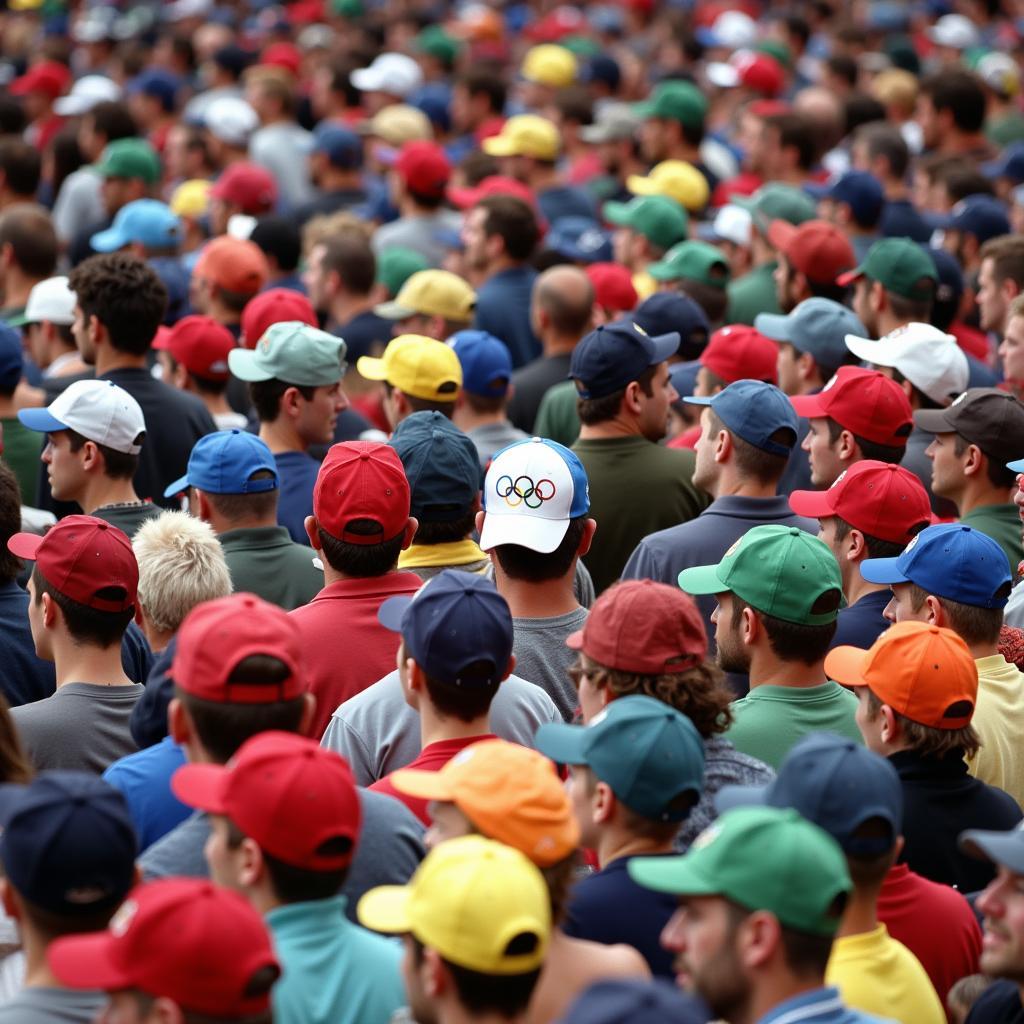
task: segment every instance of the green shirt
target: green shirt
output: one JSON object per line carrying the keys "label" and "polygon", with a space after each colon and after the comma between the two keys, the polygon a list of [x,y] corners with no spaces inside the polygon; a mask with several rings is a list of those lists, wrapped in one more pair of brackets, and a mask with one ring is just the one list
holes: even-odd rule
{"label": "green shirt", "polygon": [[572,447],[587,471],[591,504],[590,515],[598,523],[591,549],[583,560],[593,579],[596,593],[600,593],[618,579],[629,557],[641,540],[649,534],[696,518],[709,500],[692,485],[695,456],[691,450],[665,448],[638,435],[608,439],[578,440]]}
{"label": "green shirt", "polygon": [[1024,116],[1015,111],[987,119],[984,130],[986,137],[998,146],[1006,146],[1018,141],[1024,140]]}
{"label": "green shirt", "polygon": [[0,419],[3,441],[3,459],[8,464],[18,480],[22,504],[35,507],[37,500],[37,494],[40,469],[40,456],[45,435],[24,427],[16,417]]}
{"label": "green shirt", "polygon": [[219,538],[235,591],[252,593],[289,611],[308,603],[324,586],[323,571],[313,564],[315,553],[311,548],[293,542],[286,527],[272,526],[237,529],[220,534]]}
{"label": "green shirt", "polygon": [[748,695],[734,702],[732,706],[734,720],[725,737],[739,750],[777,769],[792,747],[806,734],[817,731],[830,731],[859,743],[863,741],[854,718],[858,703],[857,696],[832,681],[812,687],[792,687],[776,685],[763,685],[752,688]]}
{"label": "green shirt", "polygon": [[574,381],[564,381],[553,386],[545,394],[539,407],[533,430],[535,435],[555,441],[570,448],[576,441],[580,431],[580,423],[577,413],[577,403],[578,395]]}
{"label": "green shirt", "polygon": [[1016,578],[1019,564],[1024,557],[1024,546],[1022,542],[1022,524],[1016,505],[1012,503],[979,506],[960,518],[960,522],[980,531],[994,540],[1002,547],[1008,558],[1011,575]]}
{"label": "green shirt", "polygon": [[730,284],[727,289],[728,303],[726,323],[753,325],[756,316],[761,313],[778,314],[782,312],[778,304],[777,291],[773,275],[777,265],[775,260],[755,268]]}
{"label": "green shirt", "polygon": [[95,517],[101,519],[118,528],[130,538],[134,537],[137,530],[146,522],[161,515],[166,510],[150,501],[140,501],[138,502],[112,504],[99,507],[93,510],[90,514]]}

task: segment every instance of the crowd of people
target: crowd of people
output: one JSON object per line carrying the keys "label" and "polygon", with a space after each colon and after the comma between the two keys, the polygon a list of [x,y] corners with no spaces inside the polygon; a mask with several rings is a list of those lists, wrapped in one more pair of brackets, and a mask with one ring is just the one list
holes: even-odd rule
{"label": "crowd of people", "polygon": [[1024,499],[1024,20],[1007,0],[648,0],[437,3],[430,0],[7,0],[0,24],[0,1024],[1021,1024],[1024,1020]]}

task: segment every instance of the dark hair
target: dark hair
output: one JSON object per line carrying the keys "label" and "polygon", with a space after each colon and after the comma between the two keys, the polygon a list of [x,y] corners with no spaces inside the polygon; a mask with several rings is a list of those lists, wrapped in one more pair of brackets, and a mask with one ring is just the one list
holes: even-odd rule
{"label": "dark hair", "polygon": [[[62,612],[69,634],[76,643],[95,647],[108,648],[121,643],[124,634],[135,613],[135,605],[122,612],[112,612],[95,609],[70,598],[53,587],[44,577],[36,564],[32,571],[32,580],[35,590],[35,604],[41,604],[43,593],[48,594]],[[117,586],[98,587],[94,596],[113,601],[122,601],[126,595],[124,588]]]}
{"label": "dark hair", "polygon": [[63,182],[75,171],[82,167],[86,162],[79,146],[77,128],[73,125],[66,125],[55,134],[51,143],[52,168],[50,180],[48,184],[51,196],[59,195]]}
{"label": "dark hair", "polygon": [[97,104],[83,116],[87,119],[91,119],[94,133],[102,136],[109,143],[124,138],[135,137],[138,133],[138,129],[134,119],[127,105],[117,101],[105,101]]}
{"label": "dark hair", "polygon": [[422,192],[412,187],[403,181],[403,187],[406,194],[419,206],[428,210],[438,210],[446,201],[446,197],[444,193],[432,192]]}
{"label": "dark hair", "polygon": [[971,167],[954,167],[945,173],[942,178],[950,203],[954,204],[969,196],[982,194],[991,196],[995,194],[991,182],[979,171]]}
{"label": "dark hair", "polygon": [[[938,595],[933,595],[949,619],[950,627],[970,646],[993,645],[998,642],[1004,618],[1003,608],[986,608],[954,601]],[[929,594],[927,590],[913,583],[909,583],[909,593],[912,610],[916,613],[923,607]],[[1008,597],[1012,584],[1008,581],[1000,587],[995,596],[1004,598]]]}
{"label": "dark hair", "polygon": [[529,259],[537,245],[540,233],[536,215],[529,205],[522,200],[509,195],[493,195],[480,200],[476,206],[486,211],[482,229],[487,237],[498,235],[503,239],[506,253],[510,259],[521,262]]}
{"label": "dark hair", "polygon": [[38,189],[41,175],[41,156],[37,149],[21,139],[16,137],[0,138],[0,168],[10,189],[16,194],[26,197],[34,197]]}
{"label": "dark hair", "polygon": [[[811,666],[823,660],[829,649],[837,627],[836,621],[821,625],[811,625],[794,623],[774,617],[755,608],[733,593],[732,612],[732,629],[738,629],[744,610],[749,609],[759,618],[765,629],[771,650],[779,660],[797,662]],[[812,613],[819,614],[839,609],[842,599],[842,592],[837,588],[831,588],[820,595],[811,608]]]}
{"label": "dark hair", "polygon": [[295,221],[282,216],[272,215],[264,215],[259,218],[250,235],[250,239],[267,255],[274,258],[279,268],[286,273],[293,272],[298,266],[301,257],[302,243],[300,228]]}
{"label": "dark hair", "polygon": [[[1016,473],[1006,467],[1004,463],[982,451],[986,461],[987,478],[993,487],[1002,488],[1008,488],[1014,485],[1016,478]],[[972,443],[957,432],[954,436],[954,453],[957,457],[961,457]]]}
{"label": "dark hair", "polygon": [[0,246],[11,245],[14,262],[29,276],[42,279],[50,277],[55,271],[58,252],[57,239],[50,215],[43,208],[31,203],[20,203],[9,207],[0,214]]}
{"label": "dark hair", "polygon": [[430,509],[418,510],[417,518],[419,523],[414,541],[419,545],[432,545],[456,542],[462,540],[473,532],[478,505],[475,500],[458,518],[432,521],[428,517]]}
{"label": "dark hair", "polygon": [[[197,391],[202,394],[219,395],[226,393],[228,385],[228,380],[215,380],[200,376],[185,368],[188,378],[194,385]],[[169,361],[172,372],[176,370],[180,364],[169,351],[165,350],[165,356]]]}
{"label": "dark hair", "polygon": [[950,110],[953,115],[953,123],[959,131],[973,134],[982,130],[986,116],[987,98],[983,84],[976,75],[966,70],[945,68],[925,77],[920,84],[920,93],[929,97],[936,111]]}
{"label": "dark hair", "polygon": [[983,262],[987,259],[992,261],[993,278],[999,284],[1008,279],[1014,281],[1020,289],[1024,284],[1024,239],[1016,235],[1005,235],[990,239],[983,244],[979,253],[979,260]]}
{"label": "dark hair", "polygon": [[[369,578],[382,576],[394,570],[401,552],[405,533],[404,529],[393,537],[373,544],[357,544],[341,540],[326,532],[322,526],[318,526],[318,533],[324,557],[333,569],[350,577]],[[357,519],[346,524],[346,532],[367,536],[382,535],[380,524],[368,519]]]}
{"label": "dark hair", "polygon": [[[466,391],[462,391],[466,403],[475,414],[484,415],[498,413],[505,409],[508,399],[506,395],[495,397],[486,397]],[[501,378],[494,378],[495,382]]]}
{"label": "dark hair", "polygon": [[437,679],[430,676],[425,676],[427,696],[441,718],[455,719],[463,723],[469,723],[487,713],[502,682],[490,682],[495,668],[490,661],[482,660],[470,664],[460,671],[460,680],[458,684]]}
{"label": "dark hair", "polygon": [[504,77],[495,69],[486,65],[479,65],[470,68],[456,79],[456,85],[461,85],[472,98],[481,95],[486,95],[492,114],[501,115],[504,111],[507,99],[507,87]]}
{"label": "dark hair", "polygon": [[903,322],[929,322],[935,297],[934,292],[924,299],[915,299],[906,297],[887,290],[886,295],[894,317]]}
{"label": "dark hair", "polygon": [[475,149],[466,154],[459,163],[458,167],[466,186],[470,189],[481,183],[484,179],[498,174],[500,169],[497,159],[481,150]]}
{"label": "dark hair", "polygon": [[108,332],[112,347],[118,351],[139,356],[149,352],[154,336],[164,317],[168,301],[167,288],[149,264],[126,253],[116,253],[93,255],[73,269],[69,276],[69,286],[76,294],[78,302],[86,319],[94,315]]}
{"label": "dark hair", "polygon": [[[269,490],[251,493],[235,494],[223,494],[203,491],[211,505],[219,515],[229,522],[234,522],[257,518],[266,518],[276,511],[279,493],[278,487]],[[270,470],[256,470],[248,477],[248,481],[270,479],[273,475]]]}
{"label": "dark hair", "polygon": [[503,572],[511,579],[537,584],[563,578],[571,569],[585,531],[587,519],[585,515],[570,520],[566,533],[558,547],[552,553],[544,554],[520,545],[510,544],[498,545],[493,550]]}
{"label": "dark hair", "polygon": [[859,68],[855,59],[850,55],[843,53],[836,53],[825,59],[825,67],[830,73],[846,82],[851,88],[856,86],[859,74]]}
{"label": "dark hair", "polygon": [[336,272],[347,290],[355,295],[368,295],[373,287],[376,274],[376,258],[368,240],[361,233],[345,232],[329,236],[320,243],[324,249],[321,266],[325,273]]}
{"label": "dark hair", "polygon": [[843,102],[843,116],[844,120],[842,132],[844,136],[853,133],[862,125],[886,119],[887,114],[885,106],[875,97],[866,93],[855,91],[848,95]]}
{"label": "dark hair", "polygon": [[884,158],[889,165],[890,173],[894,178],[903,179],[909,166],[910,156],[909,148],[899,129],[885,121],[873,121],[861,126],[856,133],[855,142],[863,144],[869,159]]}
{"label": "dark hair", "polygon": [[[906,542],[895,542],[882,539],[860,531],[864,539],[868,558],[895,558],[899,556],[906,546]],[[835,516],[834,536],[837,543],[846,539],[854,528],[849,522],[839,516]],[[908,530],[911,537],[916,535],[929,525],[929,520],[924,520]]]}
{"label": "dark hair", "polygon": [[[104,474],[111,479],[132,479],[137,471],[140,455],[121,452],[100,443],[93,441],[97,448],[104,458]],[[71,452],[79,452],[90,439],[69,428],[66,432],[69,440],[69,448]],[[140,433],[135,439],[135,444],[141,445],[145,437],[145,433]]]}
{"label": "dark hair", "polygon": [[294,385],[278,379],[271,379],[266,381],[250,382],[249,391],[253,406],[260,422],[274,422],[280,413],[280,402],[285,392],[290,388],[294,387],[306,401],[312,401],[315,394],[315,388],[311,386]]}
{"label": "dark hair", "polygon": [[[175,694],[189,714],[199,740],[217,763],[226,764],[245,741],[255,735],[270,730],[298,733],[306,705],[304,695],[285,701],[246,704],[212,701],[186,692],[176,685]],[[258,686],[279,687],[288,677],[291,670],[281,660],[265,655],[252,655],[239,661],[228,677],[228,683]]]}
{"label": "dark hair", "polygon": [[0,783],[24,784],[30,782],[34,773],[29,759],[24,750],[20,736],[14,724],[7,698],[0,693]]}
{"label": "dark hair", "polygon": [[712,324],[720,323],[724,318],[728,304],[728,292],[724,289],[707,283],[690,278],[680,278],[674,284],[677,290],[690,298],[701,307]]}
{"label": "dark hair", "polygon": [[14,98],[6,94],[0,97],[0,135],[20,135],[24,130],[27,124],[26,115],[20,103]]}
{"label": "dark hair", "polygon": [[815,162],[817,151],[817,144],[814,127],[807,117],[796,113],[773,114],[763,120],[766,127],[778,132],[780,148],[796,148],[798,165],[802,170],[810,170]]}
{"label": "dark hair", "polygon": [[[905,446],[887,446],[862,438],[850,431],[865,460],[875,460],[890,464],[900,464],[905,453]],[[843,431],[847,429],[830,417],[825,417],[828,427],[830,444],[834,445],[839,439]],[[908,436],[912,428],[909,424],[902,428]]]}
{"label": "dark hair", "polygon": [[[735,461],[737,468],[744,477],[751,478],[763,484],[769,484],[780,479],[789,461],[789,456],[778,455],[764,450],[755,446],[732,431],[713,410],[709,410],[711,433],[717,433],[722,430],[728,431],[732,440]],[[797,435],[787,427],[780,427],[768,438],[772,442],[794,448],[797,442]]]}
{"label": "dark hair", "polygon": [[582,85],[571,85],[559,89],[554,98],[553,105],[563,120],[574,122],[580,125],[590,125],[593,121],[593,100],[586,86]]}
{"label": "dark hair", "polygon": [[[423,398],[402,392],[406,402],[412,412],[435,411],[442,413],[449,419],[453,417],[458,389],[453,382],[445,382],[442,387],[452,384],[452,399],[447,401]],[[389,398],[396,389],[386,380],[384,384],[385,392]],[[455,333],[454,329],[449,333]]]}
{"label": "dark hair", "polygon": [[903,384],[909,384],[914,399],[921,409],[940,409],[945,407],[942,404],[933,400],[910,381],[896,368],[891,368],[892,378],[896,383]]}
{"label": "dark hair", "polygon": [[[183,1024],[273,1024],[273,1009],[269,1008],[262,1012],[242,1017],[232,1015],[228,1017],[214,1016],[196,1012],[179,1006]],[[268,993],[280,975],[279,967],[269,965],[257,969],[246,986],[243,995],[247,998],[254,998]],[[148,1019],[156,1000],[155,997],[136,989],[129,989],[138,1007],[138,1016],[140,1020]]]}
{"label": "dark hair", "polygon": [[[815,934],[799,931],[784,925],[780,921],[780,935],[787,965],[794,974],[819,980],[825,974],[832,951],[833,936]],[[730,900],[726,900],[729,922],[727,942],[731,944],[740,926],[757,908],[746,908]],[[839,893],[827,911],[827,915],[838,923],[842,916],[848,900],[847,893]]]}
{"label": "dark hair", "polygon": [[[942,758],[957,752],[966,760],[973,759],[981,747],[981,740],[973,726],[969,724],[957,729],[942,729],[926,726],[911,720],[895,710],[891,709],[903,739],[913,751],[924,757]],[[868,707],[867,716],[868,721],[876,720],[884,702],[869,688],[865,687]],[[962,701],[951,706],[947,713],[958,718],[962,717],[967,710]]]}
{"label": "dark hair", "polygon": [[23,562],[8,550],[7,543],[11,536],[21,531],[22,522],[20,489],[16,475],[6,462],[0,461],[0,583],[8,584],[16,580],[23,570]]}
{"label": "dark hair", "polygon": [[91,932],[101,932],[106,929],[121,900],[113,902],[107,901],[101,909],[92,910],[87,913],[63,914],[45,909],[34,904],[19,893],[23,911],[35,931],[49,942],[66,935],[84,934]]}
{"label": "dark hair", "polygon": [[[577,398],[577,411],[581,424],[592,425],[613,419],[618,414],[626,393],[626,387],[610,394],[596,398]],[[653,397],[653,381],[657,368],[657,364],[645,370],[635,381],[647,397]]]}

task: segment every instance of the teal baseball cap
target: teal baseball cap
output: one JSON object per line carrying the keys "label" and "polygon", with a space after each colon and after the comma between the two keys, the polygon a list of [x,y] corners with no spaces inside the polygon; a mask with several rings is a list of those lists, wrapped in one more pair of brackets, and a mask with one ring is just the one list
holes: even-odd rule
{"label": "teal baseball cap", "polygon": [[613,225],[630,228],[645,237],[655,245],[666,250],[687,238],[689,223],[688,213],[678,202],[666,196],[654,195],[650,196],[638,196],[628,202],[610,201],[605,203],[602,210],[604,218]]}
{"label": "teal baseball cap", "polygon": [[808,194],[798,188],[780,183],[768,183],[759,188],[752,196],[734,195],[729,198],[730,203],[750,212],[754,222],[763,233],[767,232],[769,226],[773,220],[781,220],[792,225],[797,226],[816,217],[815,203]]}
{"label": "teal baseball cap", "polygon": [[252,350],[238,348],[231,351],[228,356],[229,368],[236,377],[247,382],[259,382],[277,379],[293,385],[311,387],[333,385],[341,379],[346,369],[345,357],[346,347],[342,339],[299,321],[286,321],[270,326]]}
{"label": "teal baseball cap", "polygon": [[535,735],[535,748],[557,763],[588,766],[601,782],[605,782],[626,807],[645,818],[662,821],[682,821],[698,800],[703,786],[705,756],[703,743],[691,720],[669,705],[648,696],[632,695],[612,701],[585,726],[550,723],[542,724]]}

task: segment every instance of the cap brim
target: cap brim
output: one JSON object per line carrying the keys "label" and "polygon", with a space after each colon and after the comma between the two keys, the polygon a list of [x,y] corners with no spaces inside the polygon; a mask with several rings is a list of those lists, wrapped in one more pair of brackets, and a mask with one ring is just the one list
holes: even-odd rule
{"label": "cap brim", "polygon": [[865,658],[867,651],[863,649],[851,646],[839,646],[829,651],[825,658],[824,669],[827,677],[842,685],[849,687],[857,687],[864,686],[863,673]]}
{"label": "cap brim", "polygon": [[68,430],[67,426],[58,420],[45,408],[20,409],[17,414],[19,422],[28,429],[39,432],[47,433]]}
{"label": "cap brim", "polygon": [[1024,473],[1024,459],[1020,459],[1006,464],[1007,468],[1016,473]]}
{"label": "cap brim", "polygon": [[188,490],[190,486],[187,474],[166,487],[164,493],[164,498],[171,498]]}
{"label": "cap brim", "polygon": [[679,587],[687,593],[697,596],[712,595],[729,591],[729,587],[723,583],[718,574],[718,564],[692,567],[685,569],[678,574],[677,580]]}
{"label": "cap brim", "polygon": [[229,352],[228,357],[229,368],[231,373],[240,380],[248,382],[260,382],[273,379],[273,375],[262,369],[256,363],[256,354],[253,350],[237,348]]}
{"label": "cap brim", "polygon": [[961,834],[959,841],[960,849],[973,856],[989,860],[998,865],[1004,866],[1016,874],[1024,874],[1024,833],[1018,828],[1011,831],[1003,832],[980,830],[969,830]]}
{"label": "cap brim", "polygon": [[846,287],[865,275],[862,268],[858,267],[837,276],[835,283],[840,287]]}
{"label": "cap brim", "polygon": [[650,857],[634,857],[629,860],[627,870],[631,878],[643,887],[656,891],[684,895],[715,895],[721,891],[721,886],[715,884],[693,869],[691,861],[693,853],[687,855]]}
{"label": "cap brim", "polygon": [[33,322],[33,319],[24,314],[9,318],[5,321],[7,325],[13,328],[19,328]]}
{"label": "cap brim", "polygon": [[25,560],[34,561],[44,538],[37,534],[20,532],[14,534],[8,539],[7,546],[9,551],[17,557]]}
{"label": "cap brim", "polygon": [[90,244],[95,251],[102,253],[110,253],[115,251],[127,244],[131,240],[124,238],[115,228],[111,228],[92,235],[90,239]]}
{"label": "cap brim", "polygon": [[373,311],[375,315],[388,320],[398,321],[409,318],[415,314],[415,310],[411,310],[407,307],[401,305],[394,301],[390,301],[374,306]]}
{"label": "cap brim", "polygon": [[505,157],[519,155],[519,148],[513,140],[499,136],[493,136],[482,141],[481,148],[488,155],[499,157]]}
{"label": "cap brim", "polygon": [[713,802],[717,811],[722,814],[734,808],[766,805],[770,784],[752,786],[730,785],[724,787],[713,797]]}
{"label": "cap brim", "polygon": [[723,62],[712,62],[707,65],[706,72],[709,83],[721,88],[734,88],[740,84],[740,75],[738,70],[731,65]]}
{"label": "cap brim", "polygon": [[584,726],[555,723],[544,723],[536,731],[533,746],[542,754],[557,763],[571,765],[584,765],[588,763],[585,752],[589,737]]}
{"label": "cap brim", "polygon": [[665,334],[648,337],[654,347],[653,357],[651,362],[652,366],[666,361],[677,353],[682,338],[678,332],[670,332]]}
{"label": "cap brim", "polygon": [[647,177],[636,174],[627,176],[626,185],[627,190],[635,195],[647,196],[659,194],[658,185]]}
{"label": "cap brim", "polygon": [[486,512],[479,542],[481,549],[486,552],[506,544],[515,544],[543,554],[551,554],[561,543],[569,527],[570,519],[560,520],[536,518],[512,513],[500,514]]}
{"label": "cap brim", "polygon": [[835,515],[835,510],[829,498],[830,490],[819,491],[797,490],[792,492],[789,497],[789,504],[795,514],[812,518],[824,518]]}
{"label": "cap brim", "polygon": [[382,886],[373,889],[364,894],[357,906],[357,916],[360,923],[371,930],[388,934],[403,934],[411,931],[411,920],[409,910],[411,890],[408,886]]}
{"label": "cap brim", "polygon": [[386,91],[386,82],[382,76],[368,68],[354,70],[350,75],[350,80],[353,86],[362,92],[375,91]]}
{"label": "cap brim", "polygon": [[822,406],[820,393],[804,395],[789,396],[790,401],[797,414],[805,418],[822,418],[828,416]]}
{"label": "cap brim", "polygon": [[891,586],[897,584],[911,582],[897,567],[898,557],[889,557],[887,558],[874,558],[864,559],[860,564],[860,572],[865,581],[876,584]]}
{"label": "cap brim", "polygon": [[384,360],[381,358],[366,356],[360,356],[356,362],[356,368],[358,373],[367,380],[382,381],[387,380],[387,374]]}
{"label": "cap brim", "polygon": [[111,992],[130,988],[135,980],[134,976],[114,964],[114,948],[118,939],[108,931],[98,933],[67,936],[52,943],[47,952],[47,963],[62,985],[75,989],[85,989]]}
{"label": "cap brim", "polygon": [[171,788],[175,796],[188,806],[213,814],[223,814],[225,809],[223,798],[225,780],[229,770],[222,765],[202,764],[186,764],[178,769],[171,778]]}
{"label": "cap brim", "polygon": [[892,361],[886,361],[886,352],[892,353],[892,346],[887,346],[883,343],[859,336],[847,334],[844,339],[846,346],[850,352],[865,362],[876,365],[893,366]]}
{"label": "cap brim", "polygon": [[454,801],[454,794],[450,781],[446,779],[443,772],[411,769],[400,769],[393,772],[389,777],[395,789],[404,794],[422,799],[449,802]]}
{"label": "cap brim", "polygon": [[789,329],[790,319],[787,315],[762,313],[755,316],[754,328],[760,333],[771,340],[782,342],[791,342]]}
{"label": "cap brim", "polygon": [[447,195],[450,202],[459,209],[467,209],[475,204],[481,196],[480,190],[475,188],[460,188],[455,187],[447,189]]}
{"label": "cap brim", "polygon": [[770,244],[777,250],[785,250],[789,245],[797,233],[797,227],[781,219],[774,219],[769,223],[766,236]]}
{"label": "cap brim", "polygon": [[601,211],[605,220],[618,226],[629,226],[630,220],[628,205],[624,203],[616,201],[608,201],[603,206]]}
{"label": "cap brim", "polygon": [[713,396],[684,396],[682,400],[687,404],[697,405],[698,406],[711,406],[712,404]]}
{"label": "cap brim", "polygon": [[377,614],[378,621],[387,629],[393,632],[400,633],[402,628],[402,622],[406,610],[413,601],[413,597],[408,595],[396,595],[387,599],[379,606]]}
{"label": "cap brim", "polygon": [[647,270],[651,277],[658,281],[670,281],[680,278],[682,275],[674,270],[668,263],[660,261],[648,265]]}
{"label": "cap brim", "polygon": [[939,410],[918,410],[914,412],[913,417],[914,425],[929,433],[950,433],[955,431],[954,426],[948,421],[946,409]]}

